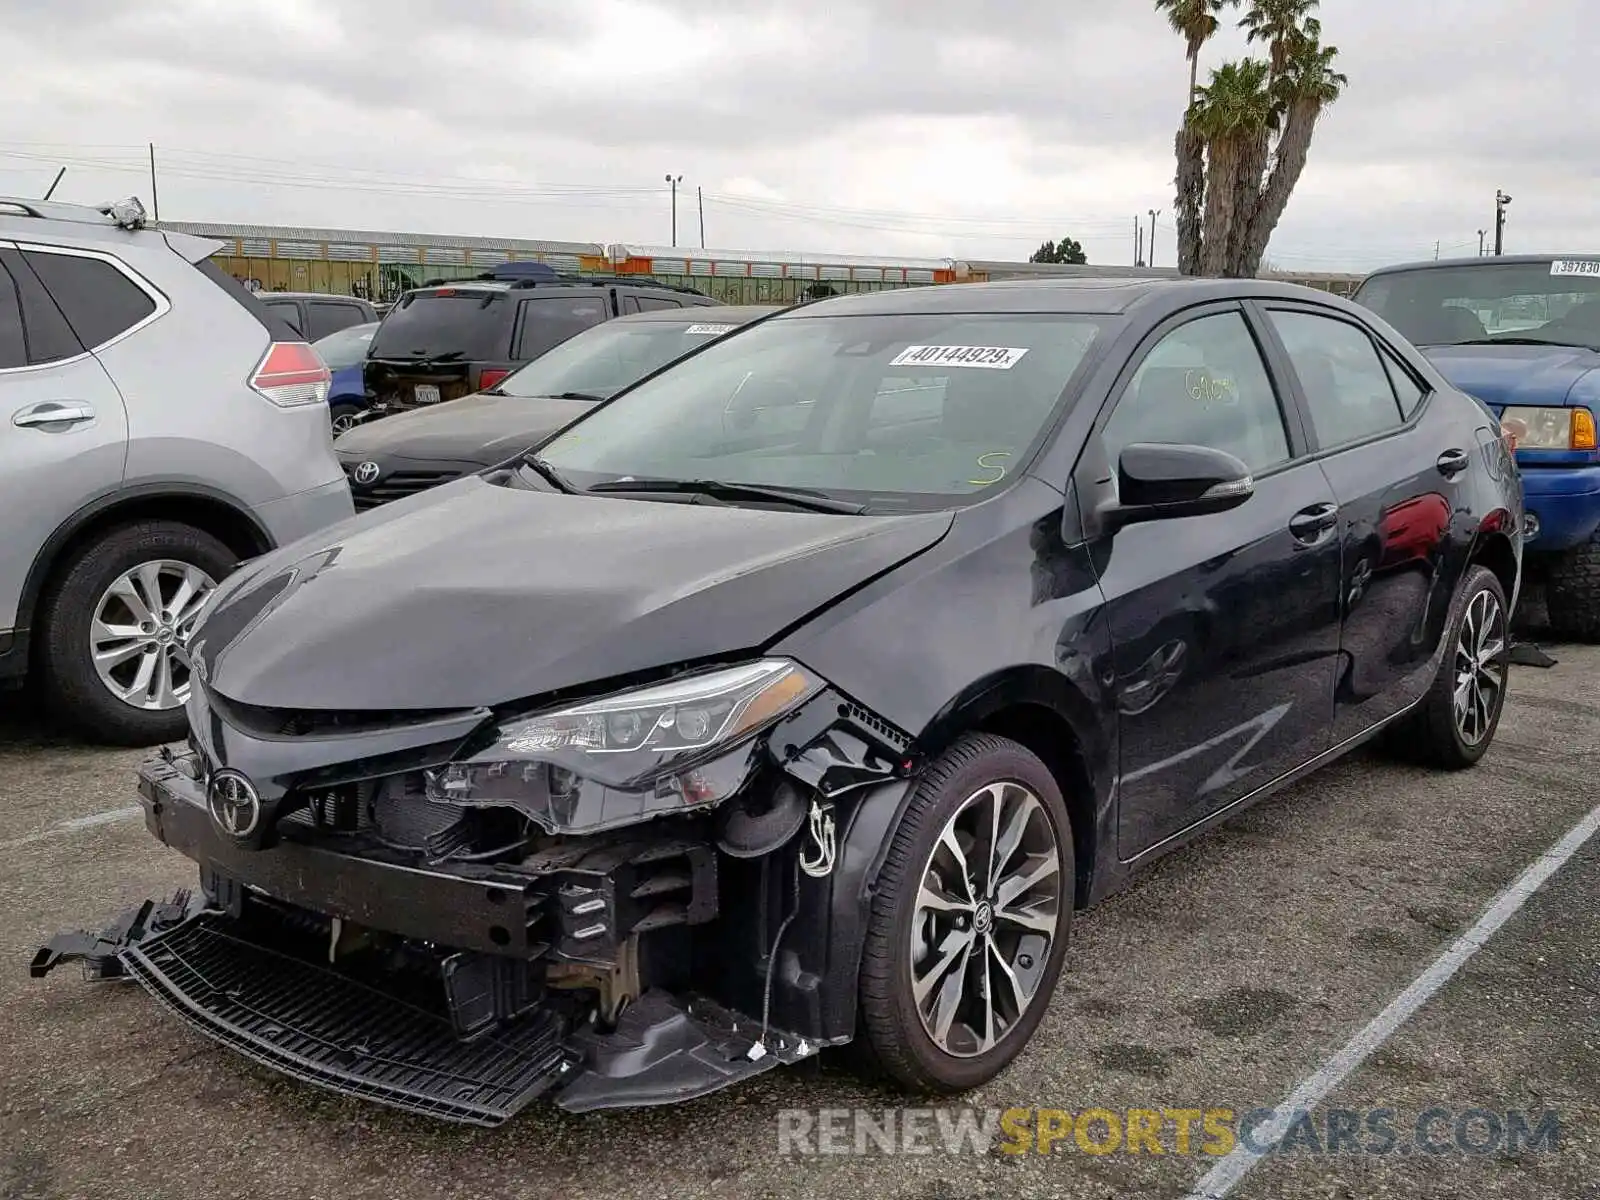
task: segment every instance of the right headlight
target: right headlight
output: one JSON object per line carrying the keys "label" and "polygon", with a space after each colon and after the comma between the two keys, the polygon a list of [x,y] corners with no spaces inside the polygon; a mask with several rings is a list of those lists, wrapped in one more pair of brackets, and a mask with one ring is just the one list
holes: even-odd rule
{"label": "right headlight", "polygon": [[432,774],[428,790],[437,801],[473,806],[514,806],[551,828],[598,827],[657,811],[718,802],[740,788],[752,769],[751,754],[739,752],[761,732],[821,691],[823,683],[790,659],[770,658],[740,666],[704,672],[503,723],[492,745]]}
{"label": "right headlight", "polygon": [[1591,450],[1596,448],[1596,425],[1592,411],[1583,407],[1552,407],[1512,406],[1504,409],[1501,416],[1502,428],[1513,436],[1517,449],[1566,450]]}

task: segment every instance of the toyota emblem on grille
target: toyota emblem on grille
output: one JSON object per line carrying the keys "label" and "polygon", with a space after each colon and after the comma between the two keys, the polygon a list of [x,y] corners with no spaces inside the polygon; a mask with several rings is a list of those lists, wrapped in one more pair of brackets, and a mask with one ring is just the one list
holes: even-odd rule
{"label": "toyota emblem on grille", "polygon": [[248,838],[255,830],[261,818],[261,801],[258,793],[248,778],[236,771],[224,769],[213,773],[207,787],[208,808],[213,819],[221,830],[237,839]]}
{"label": "toyota emblem on grille", "polygon": [[381,469],[378,463],[373,461],[364,461],[357,466],[352,474],[355,482],[361,485],[369,485],[376,481],[381,473]]}

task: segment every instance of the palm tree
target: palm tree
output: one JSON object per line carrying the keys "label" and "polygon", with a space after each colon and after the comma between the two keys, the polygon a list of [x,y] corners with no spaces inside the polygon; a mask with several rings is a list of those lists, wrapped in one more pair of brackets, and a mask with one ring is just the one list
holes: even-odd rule
{"label": "palm tree", "polygon": [[1255,276],[1269,241],[1304,170],[1315,125],[1324,111],[1338,99],[1349,79],[1334,68],[1339,53],[1336,46],[1321,46],[1314,27],[1295,44],[1292,55],[1272,86],[1274,104],[1282,115],[1282,125],[1271,172],[1250,215],[1236,266],[1238,274]]}
{"label": "palm tree", "polygon": [[1257,181],[1275,116],[1275,99],[1270,88],[1270,66],[1264,61],[1249,59],[1224,64],[1213,71],[1208,85],[1198,89],[1187,123],[1204,142],[1207,162],[1207,172],[1199,270],[1201,275],[1216,276],[1231,273],[1229,252],[1233,244],[1233,226],[1241,192],[1254,185],[1240,173],[1255,160]]}
{"label": "palm tree", "polygon": [[1267,44],[1273,77],[1282,76],[1298,47],[1306,40],[1317,41],[1320,36],[1320,24],[1312,14],[1319,6],[1320,0],[1252,0],[1239,25],[1247,31],[1247,40],[1252,43],[1261,42]]}
{"label": "palm tree", "polygon": [[1174,208],[1178,245],[1178,268],[1181,274],[1191,275],[1196,272],[1200,255],[1201,217],[1205,183],[1204,140],[1189,127],[1189,114],[1194,107],[1198,78],[1198,58],[1201,48],[1219,29],[1218,14],[1227,6],[1239,0],[1155,0],[1157,10],[1165,13],[1172,28],[1185,39],[1190,78],[1184,119],[1175,141],[1176,174],[1175,179],[1176,195]]}

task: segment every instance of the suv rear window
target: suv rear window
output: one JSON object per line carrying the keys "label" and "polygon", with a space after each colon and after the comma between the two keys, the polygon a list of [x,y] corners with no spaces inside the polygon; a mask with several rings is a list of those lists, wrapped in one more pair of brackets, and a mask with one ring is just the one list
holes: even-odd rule
{"label": "suv rear window", "polygon": [[506,309],[501,291],[410,292],[387,314],[372,341],[371,357],[395,359],[433,358],[448,354],[467,361],[497,361],[509,358],[510,331],[504,317]]}

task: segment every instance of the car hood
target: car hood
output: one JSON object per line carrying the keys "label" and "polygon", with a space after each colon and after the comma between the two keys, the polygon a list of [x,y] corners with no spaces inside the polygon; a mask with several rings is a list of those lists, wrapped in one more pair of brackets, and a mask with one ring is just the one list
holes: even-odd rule
{"label": "car hood", "polygon": [[355,710],[441,709],[498,704],[688,661],[755,651],[804,618],[940,541],[952,523],[949,512],[869,517],[536,492],[476,475],[364,515],[250,563],[224,585],[191,643],[198,676],[231,701],[272,708]]}
{"label": "car hood", "polygon": [[1453,385],[1493,406],[1530,405],[1558,406],[1575,402],[1572,393],[1579,381],[1600,366],[1600,352],[1574,347],[1504,345],[1500,346],[1440,346],[1424,348],[1425,355]]}
{"label": "car hood", "polygon": [[593,402],[479,394],[419,410],[409,410],[359,425],[338,438],[334,446],[344,461],[396,458],[474,462],[487,466],[502,462],[593,409]]}

